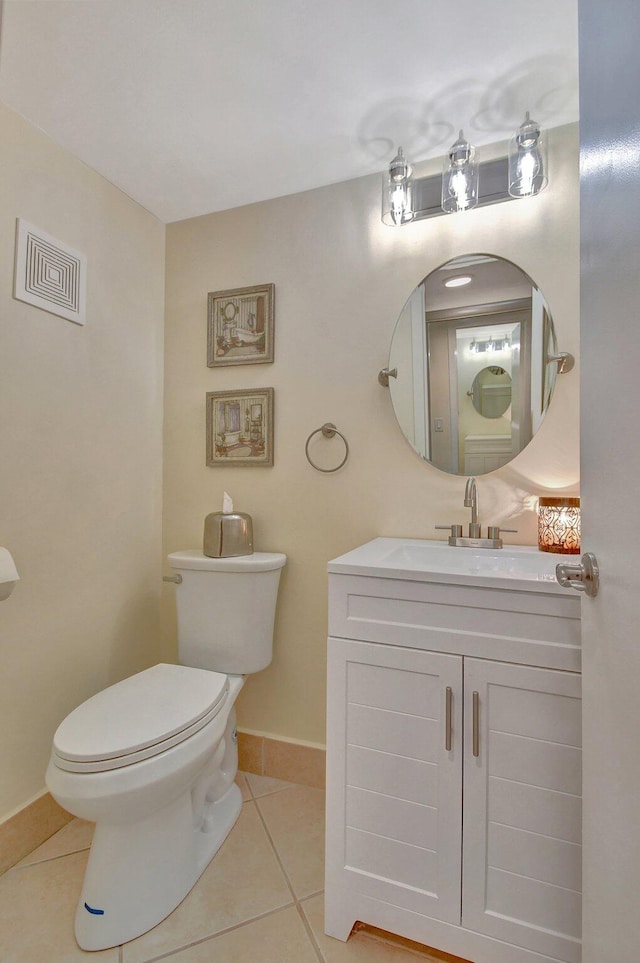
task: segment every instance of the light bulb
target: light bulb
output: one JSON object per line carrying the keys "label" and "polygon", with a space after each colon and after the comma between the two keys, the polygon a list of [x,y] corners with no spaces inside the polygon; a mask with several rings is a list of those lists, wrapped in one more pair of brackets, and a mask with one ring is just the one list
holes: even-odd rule
{"label": "light bulb", "polygon": [[413,219],[414,214],[412,208],[412,168],[404,156],[401,146],[383,176],[383,186],[382,219],[384,223],[398,225]]}
{"label": "light bulb", "polygon": [[521,197],[532,196],[543,190],[548,181],[546,172],[547,168],[546,147],[539,125],[530,118],[529,112],[527,112],[523,123],[510,141],[508,166],[509,170],[509,194],[514,197]]}
{"label": "light bulb", "polygon": [[390,206],[391,214],[394,224],[398,225],[402,223],[408,208],[408,198],[406,184],[394,186],[391,191],[391,204]]}
{"label": "light bulb", "polygon": [[531,152],[527,151],[522,154],[518,159],[518,169],[520,185],[520,194],[523,196],[528,196],[534,193],[534,178],[539,166],[537,160]]}
{"label": "light bulb", "polygon": [[465,138],[462,130],[460,130],[458,139],[451,147],[445,160],[445,166],[442,179],[442,208],[446,213],[463,212],[469,210],[476,206],[478,201],[478,167],[474,160],[475,150]]}
{"label": "light bulb", "polygon": [[455,198],[455,202],[458,210],[462,211],[467,209],[471,203],[470,188],[466,174],[460,171],[456,171],[451,178],[451,185],[450,189]]}

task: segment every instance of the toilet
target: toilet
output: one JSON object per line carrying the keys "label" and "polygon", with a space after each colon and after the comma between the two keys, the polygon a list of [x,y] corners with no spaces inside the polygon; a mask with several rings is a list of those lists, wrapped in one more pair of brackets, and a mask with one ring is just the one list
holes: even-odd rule
{"label": "toilet", "polygon": [[235,781],[238,758],[234,703],[247,675],[264,669],[272,660],[273,632],[279,577],[287,557],[279,553],[255,553],[241,557],[211,558],[196,550],[169,554],[168,563],[177,573],[176,598],[180,665],[157,664],[98,693],[70,713],[56,731],[45,782],[52,795],[67,811],[96,825],[75,922],[76,939],[83,950],[99,950],[125,943],[158,924],[183,900],[221,846],[241,811],[242,798]]}

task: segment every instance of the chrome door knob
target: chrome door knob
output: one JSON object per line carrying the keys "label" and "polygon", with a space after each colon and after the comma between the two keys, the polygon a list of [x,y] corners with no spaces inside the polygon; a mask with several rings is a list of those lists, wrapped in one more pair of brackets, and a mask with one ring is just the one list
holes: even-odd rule
{"label": "chrome door knob", "polygon": [[556,579],[561,586],[571,588],[583,592],[590,597],[594,597],[598,594],[599,582],[599,570],[596,557],[591,553],[584,553],[580,562],[575,564],[567,563],[559,563],[556,567]]}

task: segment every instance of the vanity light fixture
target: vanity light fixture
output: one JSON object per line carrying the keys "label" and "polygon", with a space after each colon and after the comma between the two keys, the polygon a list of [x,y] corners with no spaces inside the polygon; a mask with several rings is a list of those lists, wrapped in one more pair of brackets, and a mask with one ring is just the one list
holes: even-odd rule
{"label": "vanity light fixture", "polygon": [[531,119],[527,110],[524,121],[510,141],[508,162],[509,168],[509,194],[515,198],[533,196],[543,190],[547,183],[547,161],[546,144],[539,125]]}
{"label": "vanity light fixture", "polygon": [[490,335],[488,339],[479,341],[473,338],[469,346],[469,351],[474,354],[485,353],[498,353],[510,349],[511,343],[509,337],[499,338],[494,340]]}
{"label": "vanity light fixture", "polygon": [[451,147],[445,160],[442,182],[442,209],[447,213],[465,212],[477,206],[478,200],[479,172],[475,158],[475,150],[465,138],[461,129],[458,138]]}
{"label": "vanity light fixture", "polygon": [[453,144],[446,155],[443,173],[419,178],[413,178],[413,169],[400,147],[383,176],[382,209],[382,222],[392,226],[454,212],[468,211],[474,208],[519,198],[533,196],[541,192],[548,183],[548,162],[546,142],[539,124],[533,120],[527,111],[524,121],[510,141],[508,156],[479,164],[475,161],[475,150],[460,131],[458,140]]}
{"label": "vanity light fixture", "polygon": [[540,550],[553,553],[570,554],[580,554],[580,497],[554,497],[540,497],[538,512],[538,545]]}
{"label": "vanity light fixture", "polygon": [[511,349],[511,342],[509,337],[498,338],[494,340],[491,336],[487,346],[487,350],[494,353],[499,353],[503,351]]}

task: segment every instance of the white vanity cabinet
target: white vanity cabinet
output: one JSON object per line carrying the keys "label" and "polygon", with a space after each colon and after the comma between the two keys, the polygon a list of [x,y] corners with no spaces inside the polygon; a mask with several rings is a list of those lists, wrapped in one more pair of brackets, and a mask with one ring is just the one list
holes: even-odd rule
{"label": "white vanity cabinet", "polygon": [[416,571],[400,566],[379,576],[349,560],[358,550],[330,564],[330,635],[328,646],[326,932],[344,941],[357,919],[479,963],[578,963],[580,958],[581,756],[580,745],[579,598],[543,579],[493,578]]}
{"label": "white vanity cabinet", "polygon": [[[460,894],[462,809],[450,801],[461,800],[462,782],[461,722],[462,718],[462,658],[398,647],[330,638],[329,643],[329,712],[332,737],[329,749],[329,766],[338,776],[335,796],[330,799],[328,850],[344,886],[355,882],[360,892],[392,904],[402,898],[402,905],[418,913],[455,923],[460,921]],[[445,749],[446,690],[451,691],[450,703],[453,714],[451,751]]]}

